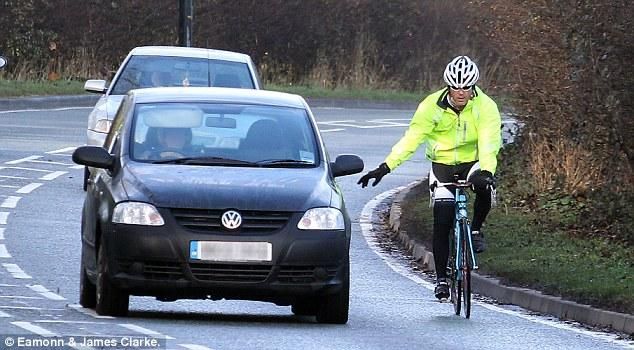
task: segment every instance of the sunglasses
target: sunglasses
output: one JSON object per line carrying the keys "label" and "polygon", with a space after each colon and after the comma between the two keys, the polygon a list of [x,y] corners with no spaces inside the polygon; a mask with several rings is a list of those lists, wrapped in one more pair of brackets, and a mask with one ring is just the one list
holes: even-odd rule
{"label": "sunglasses", "polygon": [[449,86],[450,89],[454,91],[462,90],[464,91],[468,91],[472,89],[473,87],[473,85],[469,86],[468,86],[461,88],[453,86]]}

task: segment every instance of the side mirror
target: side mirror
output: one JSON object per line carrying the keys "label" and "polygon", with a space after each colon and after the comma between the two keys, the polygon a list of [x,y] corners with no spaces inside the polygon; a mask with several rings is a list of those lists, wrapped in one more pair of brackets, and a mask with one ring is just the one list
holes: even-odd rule
{"label": "side mirror", "polygon": [[7,57],[6,59],[4,56],[0,56],[0,69],[4,68],[8,63]]}
{"label": "side mirror", "polygon": [[114,166],[115,157],[108,153],[108,151],[102,147],[98,146],[81,146],[76,149],[73,153],[72,158],[73,162],[85,166],[105,169],[112,170]]}
{"label": "side mirror", "polygon": [[364,163],[362,159],[356,155],[345,154],[337,156],[336,161],[330,163],[333,175],[335,177],[350,175],[359,173],[363,171],[364,167]]}
{"label": "side mirror", "polygon": [[106,81],[104,80],[87,80],[84,86],[84,89],[89,92],[102,94],[106,92],[107,88],[106,87]]}

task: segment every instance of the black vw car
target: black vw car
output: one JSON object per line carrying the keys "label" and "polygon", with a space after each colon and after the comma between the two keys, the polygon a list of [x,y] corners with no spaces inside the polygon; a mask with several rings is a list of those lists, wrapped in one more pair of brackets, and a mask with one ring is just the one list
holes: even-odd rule
{"label": "black vw car", "polygon": [[126,315],[130,295],[153,296],[162,301],[181,299],[239,299],[269,301],[281,305],[291,305],[295,314],[314,315],[323,323],[346,323],[348,318],[349,292],[349,250],[351,226],[335,177],[357,173],[363,170],[363,161],[355,155],[340,155],[331,163],[308,105],[300,96],[273,92],[222,88],[156,88],[130,91],[124,99],[103,147],[81,146],[73,154],[74,162],[99,169],[91,174],[83,211],[80,304],[103,315]]}

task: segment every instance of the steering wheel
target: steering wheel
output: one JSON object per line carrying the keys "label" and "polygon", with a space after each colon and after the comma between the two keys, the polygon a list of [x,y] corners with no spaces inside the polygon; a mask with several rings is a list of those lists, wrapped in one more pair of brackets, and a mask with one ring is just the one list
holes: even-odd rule
{"label": "steering wheel", "polygon": [[162,159],[174,159],[183,158],[187,156],[181,152],[183,150],[166,149],[163,150],[158,152],[158,156]]}

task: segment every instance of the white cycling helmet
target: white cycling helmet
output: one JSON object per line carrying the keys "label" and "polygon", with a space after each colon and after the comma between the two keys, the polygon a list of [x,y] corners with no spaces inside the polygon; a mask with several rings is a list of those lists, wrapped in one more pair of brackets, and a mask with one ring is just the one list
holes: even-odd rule
{"label": "white cycling helmet", "polygon": [[479,71],[475,63],[467,56],[458,56],[451,61],[446,67],[444,74],[444,82],[451,87],[463,88],[475,85],[479,78]]}

